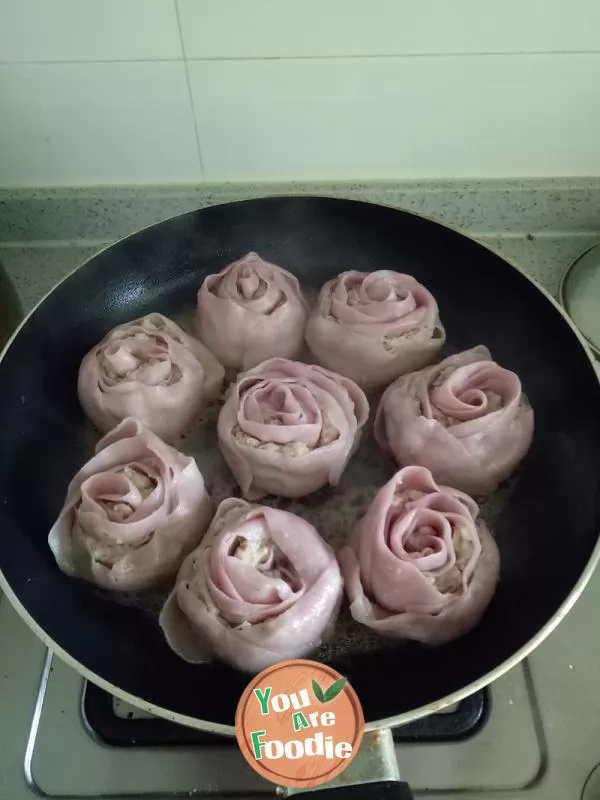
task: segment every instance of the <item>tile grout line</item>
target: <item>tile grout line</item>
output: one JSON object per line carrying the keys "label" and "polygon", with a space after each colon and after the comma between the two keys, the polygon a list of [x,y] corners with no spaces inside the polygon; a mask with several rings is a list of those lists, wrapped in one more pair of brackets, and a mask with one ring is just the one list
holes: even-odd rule
{"label": "tile grout line", "polygon": [[202,181],[206,180],[203,155],[200,139],[200,133],[191,84],[190,76],[183,35],[179,10],[178,0],[173,0],[179,33],[188,93],[192,114],[197,147],[197,152]]}
{"label": "tile grout line", "polygon": [[184,58],[165,58],[150,57],[146,58],[127,58],[105,59],[60,59],[4,60],[0,58],[0,67],[13,66],[17,66],[40,65],[45,66],[60,65],[83,64],[118,64],[161,63],[176,63],[182,61]]}
{"label": "tile grout line", "polygon": [[379,59],[392,60],[420,59],[429,58],[433,59],[499,57],[536,57],[559,56],[563,57],[584,56],[600,56],[600,50],[575,50],[515,51],[449,52],[444,53],[434,52],[357,54],[347,53],[343,54],[295,55],[245,56],[224,56],[186,57],[177,3],[178,0],[174,0],[182,48],[183,56],[175,58],[121,58],[113,59],[7,60],[0,59],[0,66],[25,65],[107,64],[161,63],[188,62],[238,62],[261,61],[330,61],[353,60],[375,60]]}

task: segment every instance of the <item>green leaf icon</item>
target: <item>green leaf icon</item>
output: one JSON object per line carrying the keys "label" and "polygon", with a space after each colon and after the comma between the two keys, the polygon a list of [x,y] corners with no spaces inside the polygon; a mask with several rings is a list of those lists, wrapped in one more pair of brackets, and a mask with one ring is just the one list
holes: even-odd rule
{"label": "green leaf icon", "polygon": [[312,686],[313,692],[316,698],[319,702],[324,703],[325,701],[323,692],[317,681],[313,679],[312,682]]}
{"label": "green leaf icon", "polygon": [[343,677],[335,681],[324,693],[324,700],[321,702],[328,702],[334,699],[342,690],[347,681],[347,678]]}
{"label": "green leaf icon", "polygon": [[312,680],[312,686],[313,692],[317,700],[321,703],[326,703],[334,699],[341,692],[347,681],[347,678],[342,677],[330,685],[324,693],[322,689],[315,679]]}

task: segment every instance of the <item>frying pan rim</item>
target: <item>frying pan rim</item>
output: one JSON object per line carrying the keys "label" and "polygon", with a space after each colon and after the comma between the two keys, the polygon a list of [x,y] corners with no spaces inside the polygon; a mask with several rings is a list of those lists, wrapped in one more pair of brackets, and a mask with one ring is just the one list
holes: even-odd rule
{"label": "frying pan rim", "polygon": [[[491,245],[480,241],[470,234],[454,226],[424,214],[382,203],[321,195],[297,195],[284,193],[217,203],[167,217],[131,232],[100,249],[72,270],[50,288],[28,312],[8,340],[0,353],[0,364],[13,342],[33,314],[58,287],[98,255],[131,237],[165,222],[209,208],[267,199],[330,200],[377,206],[407,214],[432,222],[464,237],[492,252],[528,280],[555,308],[572,330],[587,356],[595,376],[600,384],[600,372],[589,344],[562,306],[537,280],[526,273],[516,262]],[[584,590],[600,560],[600,531],[598,538],[584,569],[566,598],[548,621],[518,650],[500,664],[477,679],[441,699],[405,712],[366,723],[365,731],[396,727],[440,711],[462,700],[491,683],[518,664],[542,643],[567,615]],[[224,736],[235,736],[235,727],[176,713],[131,694],[112,684],[74,658],[46,633],[23,605],[0,569],[0,589],[24,622],[51,652],[55,654],[80,675],[114,696],[142,710],[181,725]]]}
{"label": "frying pan rim", "polygon": [[[561,304],[568,313],[569,304],[567,301],[567,285],[579,263],[592,251],[600,247],[600,242],[597,241],[582,252],[573,259],[563,274],[561,278],[558,290],[558,298]],[[584,334],[582,333],[586,343],[596,358],[600,358],[600,347],[596,344]]]}

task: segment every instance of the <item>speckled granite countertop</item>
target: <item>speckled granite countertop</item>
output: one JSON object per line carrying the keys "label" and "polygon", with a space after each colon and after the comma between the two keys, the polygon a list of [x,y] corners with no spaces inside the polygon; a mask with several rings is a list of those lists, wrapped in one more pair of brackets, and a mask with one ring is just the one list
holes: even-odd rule
{"label": "speckled granite countertop", "polygon": [[278,194],[329,195],[382,203],[423,213],[466,231],[513,259],[552,293],[556,294],[562,273],[576,256],[600,239],[600,179],[589,179],[497,182],[329,184],[208,185],[202,186],[33,190],[0,189],[0,258],[14,282],[25,308],[29,309],[61,278],[107,244],[158,220],[199,207],[250,197]]}

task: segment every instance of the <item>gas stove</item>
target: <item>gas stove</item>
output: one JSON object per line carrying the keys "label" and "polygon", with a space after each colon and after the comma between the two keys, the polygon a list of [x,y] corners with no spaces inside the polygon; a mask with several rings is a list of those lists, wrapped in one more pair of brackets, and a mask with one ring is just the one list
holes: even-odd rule
{"label": "gas stove", "polygon": [[[6,599],[0,596],[0,800],[33,800],[39,796],[60,800],[124,800],[128,798],[162,800],[175,797],[201,795],[212,798],[276,797],[276,789],[256,775],[241,756],[234,741],[185,730],[144,714],[88,686],[80,676],[50,653],[20,619]],[[497,680],[484,695],[477,695],[457,708],[395,733],[395,748],[402,778],[412,786],[415,796],[451,800],[461,797],[479,800],[600,800],[600,575],[598,571],[566,619],[529,658]],[[595,236],[505,238],[491,242],[513,257],[554,292],[566,262],[599,238]],[[63,273],[85,254],[65,248]],[[55,249],[40,254],[40,264],[53,256]]]}
{"label": "gas stove", "polygon": [[[247,765],[232,740],[190,732],[145,714],[104,694],[51,654],[20,619],[4,597],[0,601],[0,799],[5,800],[32,800],[37,796],[61,799],[151,797],[155,800],[199,794],[214,797],[274,797],[275,787],[262,781]],[[598,573],[561,626],[528,659],[496,681],[489,690],[436,717],[395,732],[395,747],[402,777],[411,784],[416,795],[449,800],[461,795],[476,800],[563,800],[600,798],[600,744],[600,630],[597,621],[600,604],[600,577]]]}

